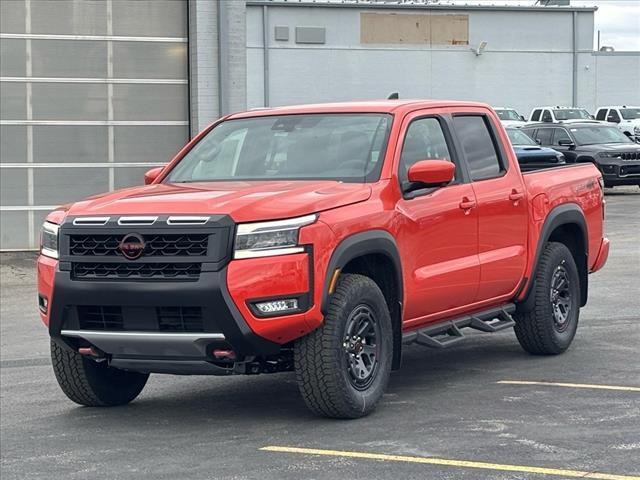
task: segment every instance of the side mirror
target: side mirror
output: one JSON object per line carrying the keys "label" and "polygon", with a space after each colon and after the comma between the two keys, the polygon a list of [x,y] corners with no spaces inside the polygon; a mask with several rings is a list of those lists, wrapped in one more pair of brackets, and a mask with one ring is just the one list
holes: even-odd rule
{"label": "side mirror", "polygon": [[612,116],[608,116],[607,118],[607,122],[615,123],[619,123],[619,122],[616,118]]}
{"label": "side mirror", "polygon": [[160,174],[164,168],[165,167],[157,167],[152,169],[145,172],[144,177],[144,181],[145,185],[148,185],[153,183]]}
{"label": "side mirror", "polygon": [[519,115],[519,119],[522,121],[526,121],[525,117],[523,115]]}
{"label": "side mirror", "polygon": [[540,139],[535,139],[535,141],[538,145],[542,145],[542,143]]}
{"label": "side mirror", "polygon": [[558,141],[558,145],[563,146],[571,147],[575,145],[573,141],[569,139],[561,139]]}
{"label": "side mirror", "polygon": [[455,165],[451,162],[446,160],[432,159],[415,162],[408,170],[408,181],[423,184],[427,187],[436,187],[443,186],[449,183],[453,180],[455,172]]}

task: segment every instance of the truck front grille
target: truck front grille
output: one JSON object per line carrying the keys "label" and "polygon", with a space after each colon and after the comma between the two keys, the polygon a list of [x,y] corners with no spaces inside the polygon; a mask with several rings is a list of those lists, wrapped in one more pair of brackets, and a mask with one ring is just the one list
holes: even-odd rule
{"label": "truck front grille", "polygon": [[81,330],[118,331],[143,331],[186,332],[204,332],[204,320],[201,307],[135,307],[105,306],[77,306],[78,323]]}
{"label": "truck front grille", "polygon": [[[144,236],[145,247],[142,256],[148,257],[169,256],[189,256],[194,257],[207,255],[207,251],[209,235],[205,234],[157,234]],[[71,234],[69,238],[69,252],[71,256],[81,256],[85,257],[96,256],[119,256],[124,258],[118,247],[125,236],[121,234]]]}
{"label": "truck front grille", "polygon": [[72,264],[72,278],[81,280],[100,279],[129,279],[133,280],[144,279],[165,279],[196,280],[200,277],[201,267],[201,263],[110,263],[78,262]]}

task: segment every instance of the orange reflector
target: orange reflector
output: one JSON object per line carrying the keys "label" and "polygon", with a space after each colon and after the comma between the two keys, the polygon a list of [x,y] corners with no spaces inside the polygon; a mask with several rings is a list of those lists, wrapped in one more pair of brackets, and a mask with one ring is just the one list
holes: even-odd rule
{"label": "orange reflector", "polygon": [[334,292],[336,284],[337,284],[337,280],[341,271],[341,269],[337,267],[333,273],[329,286],[328,294],[332,294]]}

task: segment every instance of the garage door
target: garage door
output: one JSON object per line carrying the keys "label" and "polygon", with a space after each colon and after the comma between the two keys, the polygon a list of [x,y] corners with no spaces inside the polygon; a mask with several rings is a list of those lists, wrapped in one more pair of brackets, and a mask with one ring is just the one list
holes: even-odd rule
{"label": "garage door", "polygon": [[188,138],[187,31],[187,1],[182,0],[1,0],[0,5],[0,147],[1,208],[0,249],[36,248],[39,229],[44,217],[54,207],[92,194],[141,183],[143,174],[150,166],[164,163]]}

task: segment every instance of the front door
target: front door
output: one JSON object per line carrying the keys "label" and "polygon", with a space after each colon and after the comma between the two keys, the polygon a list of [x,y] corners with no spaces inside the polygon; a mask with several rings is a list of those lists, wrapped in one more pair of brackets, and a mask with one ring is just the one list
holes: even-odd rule
{"label": "front door", "polygon": [[[473,187],[465,180],[465,173],[461,170],[445,119],[422,112],[415,114],[406,119],[403,128],[403,142],[398,163],[398,180],[406,193],[396,206],[402,224],[398,230],[399,248],[405,253],[404,264],[405,286],[406,290],[404,312],[406,328],[437,320],[445,311],[472,303],[476,295],[480,273],[478,255],[478,217]],[[418,161],[428,159],[445,159],[456,163],[456,175],[454,181],[445,187],[410,191],[411,187],[407,178],[408,168]]]}

